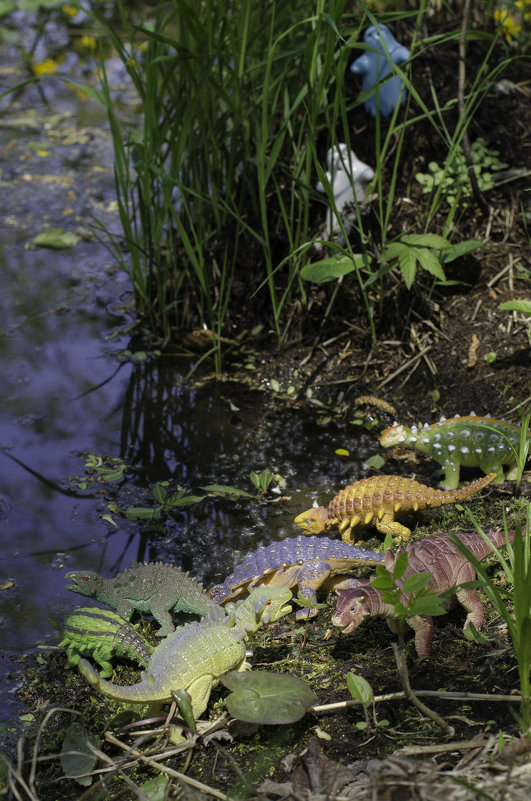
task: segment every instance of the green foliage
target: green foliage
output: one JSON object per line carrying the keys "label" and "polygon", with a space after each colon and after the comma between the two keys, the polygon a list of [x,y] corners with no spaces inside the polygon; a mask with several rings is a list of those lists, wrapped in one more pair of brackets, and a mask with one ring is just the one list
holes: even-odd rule
{"label": "green foliage", "polygon": [[[424,193],[430,193],[439,188],[442,198],[450,205],[454,205],[460,202],[461,198],[472,194],[472,188],[467,164],[461,146],[456,146],[450,153],[442,167],[435,162],[429,162],[428,167],[429,173],[418,172],[415,176],[418,182],[422,185]],[[492,188],[494,184],[492,173],[506,168],[508,165],[500,161],[498,151],[488,149],[484,139],[480,137],[472,144],[470,148],[474,171],[480,191],[486,191]]]}
{"label": "green foliage", "polygon": [[[531,504],[527,504],[526,525],[516,530],[513,545],[508,541],[506,521],[505,526],[507,545],[507,560],[497,547],[490,545],[503,570],[506,580],[506,586],[500,585],[491,578],[486,567],[480,562],[475,557],[457,537],[451,535],[451,540],[473,565],[477,573],[478,581],[463,586],[479,586],[486,594],[507,626],[517,661],[521,696],[521,701],[519,721],[524,733],[529,733],[531,729]],[[490,542],[469,509],[466,509],[475,527],[485,541]]]}
{"label": "green foliage", "polygon": [[518,312],[527,316],[531,316],[531,300],[523,299],[519,300],[515,300],[507,301],[499,305],[498,309],[510,311],[514,311]]}
{"label": "green foliage", "polygon": [[[369,708],[373,702],[374,694],[371,686],[362,676],[349,672],[347,675],[347,687],[352,697],[362,703],[364,711],[365,720],[356,722],[356,729],[363,730],[370,728],[370,722],[368,712]],[[378,722],[374,716],[374,722],[377,727],[384,727],[389,725],[389,721],[384,719]]]}
{"label": "green foliage", "polygon": [[32,238],[33,244],[38,246],[51,248],[52,249],[68,249],[73,247],[80,241],[80,237],[71,231],[67,231],[61,228],[51,228]]}
{"label": "green foliage", "polygon": [[99,740],[78,724],[72,724],[66,732],[61,749],[60,760],[65,776],[73,779],[80,785],[88,787],[92,784],[92,777],[84,774],[89,774],[94,768],[98,760],[95,750],[99,748],[100,744]]}
{"label": "green foliage", "polygon": [[394,613],[399,619],[402,625],[410,617],[418,615],[437,616],[445,613],[444,602],[443,598],[432,591],[427,586],[431,578],[431,574],[427,572],[419,572],[408,576],[402,581],[408,566],[408,557],[405,551],[398,555],[395,561],[392,572],[382,565],[376,565],[376,578],[371,580],[371,585],[379,591],[384,601],[394,606]]}
{"label": "green foliage", "polygon": [[269,468],[266,468],[259,473],[253,471],[248,475],[254,487],[258,490],[260,494],[265,494],[271,483],[273,479],[273,474]]}
{"label": "green foliage", "polygon": [[302,718],[315,703],[317,699],[315,694],[304,681],[291,675],[255,670],[247,672],[232,671],[222,676],[221,682],[232,691],[225,701],[230,714],[237,719],[248,722],[272,725],[293,723]]}

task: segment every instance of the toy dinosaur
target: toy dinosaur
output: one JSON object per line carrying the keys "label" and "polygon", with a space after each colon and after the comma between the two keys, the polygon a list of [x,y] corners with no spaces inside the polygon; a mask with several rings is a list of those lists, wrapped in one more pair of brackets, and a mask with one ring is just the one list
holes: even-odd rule
{"label": "toy dinosaur", "polygon": [[[253,591],[250,596],[239,604],[233,606],[228,614],[219,607],[213,608],[210,614],[201,620],[179,627],[155,648],[141,682],[130,686],[120,686],[103,679],[89,662],[82,658],[78,665],[80,671],[90,684],[109,697],[132,703],[147,704],[168,702],[172,701],[172,691],[186,690],[190,697],[193,715],[197,718],[206,709],[212,688],[218,683],[220,676],[231,670],[243,671],[249,667],[245,661],[247,637],[262,625],[279,619],[290,611],[291,592],[285,588],[261,588]],[[171,738],[172,742],[179,742],[182,738],[182,729],[174,726]]]}
{"label": "toy dinosaur", "polygon": [[288,587],[295,592],[297,588],[302,595],[309,600],[309,608],[302,608],[297,611],[297,619],[314,617],[318,611],[313,607],[316,601],[316,591],[320,589],[329,590],[339,587],[344,577],[337,575],[361,566],[378,564],[383,561],[383,555],[335,540],[324,537],[306,537],[302,535],[261,547],[247,556],[242,563],[238,564],[224,582],[211,588],[209,592],[210,597],[219,603],[224,603],[252,591],[256,586],[281,587]]}
{"label": "toy dinosaur", "polygon": [[101,668],[100,675],[105,678],[113,675],[113,668],[110,661],[113,657],[124,657],[146,666],[153,650],[147,642],[129,622],[113,611],[96,608],[77,608],[69,614],[62,608],[50,611],[50,621],[62,636],[58,646],[66,649],[67,667],[72,667],[77,665],[82,655],[90,655]]}
{"label": "toy dinosaur", "polygon": [[180,569],[170,564],[160,563],[141,563],[133,562],[132,567],[125,570],[114,578],[106,579],[92,571],[73,571],[66,574],[66,578],[74,583],[66,589],[95,599],[111,607],[128,620],[132,617],[133,609],[143,613],[151,613],[161,627],[157,632],[157,636],[164,636],[174,631],[174,626],[169,611],[205,615],[215,603],[211,600],[198,582]]}
{"label": "toy dinosaur", "polygon": [[[459,585],[476,580],[476,572],[473,566],[450,539],[448,534],[443,533],[424,538],[399,549],[394,553],[387,549],[385,556],[385,567],[392,572],[397,556],[405,551],[408,556],[408,565],[403,577],[396,582],[401,587],[406,577],[418,572],[430,572],[432,577],[427,587],[439,595],[455,588],[455,596],[467,613],[464,629],[472,623],[478,631],[482,628],[484,617],[483,605],[475,589],[466,589]],[[398,632],[398,618],[395,614],[393,605],[384,602],[379,591],[367,582],[356,587],[352,579],[352,589],[339,589],[337,605],[332,618],[333,624],[342,628],[344,633],[349,633],[357,628],[364,619],[370,616],[384,615],[393,632]],[[414,629],[417,654],[421,657],[430,655],[433,636],[433,622],[430,616],[416,616],[407,619],[408,624]],[[479,562],[493,550],[476,531],[459,533],[458,538]],[[488,538],[498,549],[506,544],[505,532],[491,529],[487,534]],[[514,530],[507,534],[511,542],[514,538]]]}
{"label": "toy dinosaur", "polygon": [[298,515],[293,522],[310,534],[316,534],[338,527],[344,542],[352,542],[352,529],[359,524],[373,525],[383,534],[391,533],[398,542],[407,540],[411,534],[410,529],[394,520],[396,514],[454,503],[473,495],[493,480],[497,474],[492,473],[487,476],[472,482],[466,487],[446,492],[422,484],[414,480],[399,476],[374,476],[360,480],[346,487],[335,496],[327,507],[318,507],[312,508]]}
{"label": "toy dinosaur", "polygon": [[[409,427],[395,423],[381,433],[380,442],[383,447],[406,446],[426,454],[442,465],[445,472],[445,478],[441,485],[447,489],[455,489],[459,482],[460,466],[469,467],[478,467],[486,474],[496,472],[495,483],[501,483],[506,479],[516,479],[516,460],[511,445],[519,452],[521,430],[518,426],[490,417],[480,417],[472,414],[464,417],[441,418],[439,422],[429,425]],[[503,465],[507,465],[509,469],[504,477]]]}

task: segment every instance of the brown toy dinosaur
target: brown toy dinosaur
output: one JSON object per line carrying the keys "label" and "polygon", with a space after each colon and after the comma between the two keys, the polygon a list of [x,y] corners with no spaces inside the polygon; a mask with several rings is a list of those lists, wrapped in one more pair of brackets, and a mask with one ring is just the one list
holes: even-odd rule
{"label": "brown toy dinosaur", "polygon": [[[408,554],[408,566],[404,576],[396,583],[401,586],[406,577],[415,573],[428,572],[433,574],[427,588],[440,595],[456,586],[455,596],[468,613],[463,629],[471,623],[480,631],[484,620],[484,610],[483,605],[475,589],[465,589],[457,585],[476,580],[476,572],[474,567],[450,540],[448,534],[443,533],[424,538],[396,551],[386,550],[384,564],[391,573],[397,556],[404,551]],[[392,631],[398,632],[398,621],[392,605],[384,602],[379,591],[367,582],[351,580],[352,589],[337,589],[338,599],[332,619],[333,624],[342,628],[345,634],[355,630],[366,617],[384,615]],[[423,657],[430,655],[433,636],[433,620],[428,616],[408,618],[408,623],[415,632],[415,643],[418,656]],[[479,561],[493,551],[479,533],[473,532],[459,533],[458,538]],[[506,544],[505,532],[500,530],[488,530],[487,537],[498,549]],[[510,541],[514,540],[514,530],[507,533]]]}

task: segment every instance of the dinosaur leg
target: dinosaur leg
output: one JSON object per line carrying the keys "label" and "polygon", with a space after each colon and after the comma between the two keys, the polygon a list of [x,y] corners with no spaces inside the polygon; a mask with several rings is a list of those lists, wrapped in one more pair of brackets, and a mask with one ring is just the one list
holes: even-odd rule
{"label": "dinosaur leg", "polygon": [[382,517],[376,516],[375,523],[377,530],[385,535],[390,532],[397,543],[408,541],[411,535],[411,531],[405,526],[394,520],[392,512],[385,512]]}
{"label": "dinosaur leg", "polygon": [[458,462],[445,461],[441,464],[445,474],[444,480],[440,481],[440,486],[447,490],[452,490],[458,487],[460,475],[460,465]]}
{"label": "dinosaur leg", "polygon": [[162,607],[152,606],[151,613],[155,619],[160,625],[161,628],[156,632],[156,636],[161,637],[171,634],[176,630],[171,616],[167,609]]}
{"label": "dinosaur leg", "polygon": [[491,458],[490,460],[487,458],[481,461],[479,465],[480,468],[486,475],[492,472],[496,472],[497,475],[492,484],[499,484],[505,482],[505,477],[502,463],[497,462],[493,462]]}
{"label": "dinosaur leg", "polygon": [[478,632],[481,629],[484,621],[484,607],[476,591],[472,589],[467,590],[461,588],[456,591],[456,596],[458,600],[467,612],[467,617],[463,629],[464,630],[472,623]]}
{"label": "dinosaur leg", "polygon": [[[192,715],[195,720],[204,712],[207,707],[214,681],[212,675],[202,675],[190,684],[187,690],[191,700],[191,711]],[[177,744],[183,741],[184,739],[182,726],[172,724],[170,736],[170,740],[173,744]],[[186,714],[190,714],[189,708]]]}
{"label": "dinosaur leg", "polygon": [[426,616],[415,616],[408,619],[408,623],[415,632],[415,645],[418,656],[422,658],[429,656],[431,652],[434,630],[432,617]]}
{"label": "dinosaur leg", "polygon": [[305,564],[298,569],[297,575],[293,574],[293,582],[291,586],[295,586],[295,580],[298,586],[299,593],[308,600],[308,607],[301,607],[296,613],[296,619],[308,619],[317,615],[317,591],[330,577],[330,569],[328,564],[316,561]]}

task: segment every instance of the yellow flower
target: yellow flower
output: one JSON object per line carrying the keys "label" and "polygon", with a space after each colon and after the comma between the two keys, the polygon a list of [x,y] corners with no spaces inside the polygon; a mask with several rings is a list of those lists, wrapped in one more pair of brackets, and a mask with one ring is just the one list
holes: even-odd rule
{"label": "yellow flower", "polygon": [[93,36],[87,35],[83,35],[80,39],[80,46],[87,50],[95,50],[97,45],[96,38]]}
{"label": "yellow flower", "polygon": [[79,10],[75,7],[70,5],[63,5],[61,8],[62,12],[66,15],[71,17],[75,17],[77,15],[78,11]]}
{"label": "yellow flower", "polygon": [[34,73],[37,77],[41,77],[45,75],[53,74],[58,70],[59,64],[55,60],[48,58],[41,62],[37,62],[32,64],[32,69]]}

